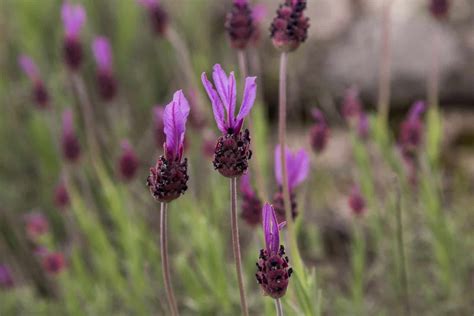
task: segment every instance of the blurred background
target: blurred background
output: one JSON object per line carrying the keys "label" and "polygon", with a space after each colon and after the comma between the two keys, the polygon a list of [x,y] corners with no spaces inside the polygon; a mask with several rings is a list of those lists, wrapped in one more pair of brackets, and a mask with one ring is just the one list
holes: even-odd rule
{"label": "blurred background", "polygon": [[[224,25],[233,1],[203,0],[160,0],[169,17],[170,37],[156,34],[151,27],[146,7],[133,0],[73,1],[83,5],[88,16],[80,36],[84,54],[79,77],[94,114],[100,152],[97,157],[90,153],[86,120],[79,104],[81,99],[62,59],[63,29],[60,0],[0,0],[0,267],[8,267],[11,282],[0,283],[0,315],[168,315],[161,277],[158,243],[158,204],[154,202],[144,182],[162,149],[156,142],[156,105],[166,105],[176,90],[183,88],[188,98],[194,99],[186,148],[190,163],[190,183],[188,193],[170,205],[170,250],[172,258],[172,277],[181,312],[186,315],[239,315],[239,299],[233,268],[228,215],[228,192],[225,180],[213,170],[208,152],[218,134],[207,97],[200,84],[200,74],[219,62],[225,70],[239,72],[237,55],[230,45]],[[354,133],[340,113],[348,87],[357,87],[364,110],[374,123],[378,99],[385,0],[309,0],[306,12],[311,24],[306,42],[289,57],[288,84],[289,145],[294,149],[301,147],[311,152],[309,130],[314,122],[310,112],[317,107],[324,113],[331,130],[327,146],[322,153],[312,153],[311,173],[298,192],[298,238],[305,264],[317,273],[298,286],[325,315],[355,315],[354,306],[364,305],[360,315],[403,315],[403,287],[398,282],[400,271],[396,241],[398,227],[395,218],[398,198],[391,181],[392,174],[404,174],[402,160],[396,152],[400,124],[414,101],[427,99],[427,80],[433,64],[433,41],[437,41],[436,57],[439,73],[439,101],[442,125],[439,162],[421,171],[418,189],[402,181],[406,258],[412,315],[471,315],[474,308],[474,232],[474,10],[473,0],[452,0],[448,17],[441,20],[431,16],[427,0],[392,0],[390,25],[391,83],[389,130],[393,162],[377,146],[376,136],[369,143],[354,141]],[[254,111],[253,142],[255,158],[269,192],[277,191],[273,170],[273,151],[277,141],[279,54],[269,38],[269,27],[280,1],[256,0],[249,3],[261,6],[257,40],[247,48],[249,74],[258,76],[258,98]],[[241,220],[240,227],[251,315],[274,314],[271,298],[261,296],[253,275],[262,243],[260,227],[251,227]],[[110,39],[118,95],[111,101],[104,103],[98,92],[91,42],[98,34]],[[79,162],[70,165],[61,155],[61,113],[71,108],[82,154]],[[48,109],[39,109],[32,97],[31,82],[17,63],[21,53],[34,59],[51,101]],[[347,199],[354,181],[362,184],[368,207],[366,217],[354,220]],[[120,177],[120,162],[125,138],[131,145],[139,162],[135,176],[129,182]],[[296,291],[292,289],[283,303],[288,315],[306,313]],[[65,268],[59,275],[45,272],[42,252],[63,254],[63,259],[51,263]],[[57,195],[65,176],[69,179],[67,207],[62,208]],[[353,253],[363,254],[363,281],[354,277],[358,258]],[[364,239],[363,249],[353,240]]]}

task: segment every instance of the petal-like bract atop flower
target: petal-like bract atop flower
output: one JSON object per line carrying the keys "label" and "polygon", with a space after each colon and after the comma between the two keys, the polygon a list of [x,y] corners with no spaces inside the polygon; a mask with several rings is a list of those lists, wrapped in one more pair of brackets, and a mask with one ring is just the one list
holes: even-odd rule
{"label": "petal-like bract atop flower", "polygon": [[94,39],[92,46],[94,57],[98,67],[103,71],[112,71],[112,52],[110,44],[107,38],[103,37],[104,36],[99,36]]}
{"label": "petal-like bract atop flower", "polygon": [[80,5],[73,5],[66,1],[62,6],[61,11],[61,15],[62,19],[65,29],[66,36],[73,38],[78,37],[80,31],[86,20],[86,14],[84,8]]}
{"label": "petal-like bract atop flower", "polygon": [[182,156],[186,121],[190,110],[189,104],[181,90],[174,93],[173,99],[165,108],[163,115],[164,131],[166,138],[166,153],[167,159],[175,159],[180,160]]}
{"label": "petal-like bract atop flower", "polygon": [[[301,182],[305,180],[309,173],[310,165],[310,161],[309,156],[305,150],[301,148],[299,151],[292,153],[287,147],[285,150],[286,160],[286,164],[288,179],[289,187],[290,191],[300,184]],[[278,145],[275,150],[275,174],[277,182],[282,185],[283,181],[281,160],[280,149],[280,145]]]}
{"label": "petal-like bract atop flower", "polygon": [[262,210],[262,221],[264,233],[266,248],[269,254],[277,254],[280,246],[280,242],[279,231],[280,227],[278,224],[274,209],[269,203],[265,203]]}
{"label": "petal-like bract atop flower", "polygon": [[235,116],[236,100],[236,84],[235,77],[232,71],[228,77],[220,65],[216,64],[213,68],[213,78],[215,89],[212,83],[207,78],[204,72],[201,77],[205,89],[211,101],[214,115],[218,128],[225,134],[235,134],[240,132],[244,119],[250,112],[255,100],[256,94],[256,77],[247,77],[244,89],[244,93],[241,106],[237,117]]}
{"label": "petal-like bract atop flower", "polygon": [[36,65],[31,58],[25,55],[21,55],[18,59],[18,62],[21,68],[30,79],[30,80],[35,81],[39,79],[39,71]]}

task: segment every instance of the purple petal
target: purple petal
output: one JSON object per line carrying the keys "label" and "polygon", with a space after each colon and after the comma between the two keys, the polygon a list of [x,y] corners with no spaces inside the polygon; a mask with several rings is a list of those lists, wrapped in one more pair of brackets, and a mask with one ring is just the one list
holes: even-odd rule
{"label": "purple petal", "polygon": [[313,109],[311,112],[312,115],[316,122],[321,124],[325,124],[326,121],[325,120],[324,116],[320,110],[318,109]]}
{"label": "purple petal", "polygon": [[234,73],[235,72],[231,72],[228,81],[229,85],[228,86],[229,106],[228,112],[229,120],[229,124],[231,127],[235,127],[235,117],[236,97],[236,83]]}
{"label": "purple petal", "polygon": [[25,55],[21,55],[18,60],[19,64],[21,68],[27,75],[31,80],[35,80],[39,79],[39,72],[37,67],[31,58]]}
{"label": "purple petal", "polygon": [[230,122],[229,117],[230,113],[229,109],[230,105],[230,100],[228,90],[229,92],[229,84],[227,76],[220,65],[216,64],[213,68],[213,73],[212,75],[215,86],[218,94],[227,112],[228,116],[228,122]]}
{"label": "purple petal", "polygon": [[256,87],[257,89],[256,81],[256,77],[247,77],[245,82],[244,93],[240,110],[237,117],[237,121],[243,121],[246,116],[248,115],[253,106],[256,96]]}
{"label": "purple petal", "polygon": [[265,203],[262,210],[263,227],[265,240],[267,251],[271,254],[277,253],[279,249],[280,244],[279,235],[279,227],[275,213],[273,207],[269,203]]}
{"label": "purple petal", "polygon": [[207,78],[206,74],[202,72],[201,79],[204,87],[211,101],[214,116],[218,127],[221,132],[226,133],[227,131],[225,120],[224,108],[219,97],[212,84]]}
{"label": "purple petal", "polygon": [[262,3],[259,3],[254,6],[252,10],[252,18],[254,23],[257,24],[258,24],[263,21],[264,18],[266,17],[268,10],[266,5]]}
{"label": "purple petal", "polygon": [[92,47],[94,57],[99,68],[106,71],[111,71],[112,67],[112,52],[110,44],[107,38],[103,37],[104,36],[99,36],[94,39]]}
{"label": "purple petal", "polygon": [[248,194],[252,194],[253,192],[252,185],[251,187],[249,172],[248,172],[240,177],[240,191],[243,193]]}
{"label": "purple petal", "polygon": [[290,191],[293,189],[305,180],[309,173],[310,165],[310,161],[309,156],[305,150],[301,149],[296,153],[287,155],[287,165]]}
{"label": "purple petal", "polygon": [[167,153],[172,159],[180,158],[180,153],[182,149],[184,138],[186,120],[189,113],[189,105],[181,90],[174,93],[173,99],[165,108],[163,115],[164,131],[166,138],[166,147]]}
{"label": "purple petal", "polygon": [[[281,151],[281,146],[279,145],[277,145],[275,149],[274,157],[275,163],[275,175],[277,183],[281,186],[283,183],[282,179],[283,179],[282,173],[281,156],[280,149]],[[287,155],[288,151],[287,147],[285,150],[285,154]]]}
{"label": "purple petal", "polygon": [[412,120],[419,119],[422,113],[425,111],[426,105],[424,101],[416,101],[412,106],[409,113],[409,119]]}
{"label": "purple petal", "polygon": [[62,115],[62,126],[63,134],[72,134],[74,133],[73,114],[72,110],[70,109],[65,109]]}
{"label": "purple petal", "polygon": [[63,22],[65,29],[66,35],[70,37],[77,37],[86,19],[86,14],[84,8],[80,5],[73,5],[68,2],[64,2],[61,9],[61,14]]}

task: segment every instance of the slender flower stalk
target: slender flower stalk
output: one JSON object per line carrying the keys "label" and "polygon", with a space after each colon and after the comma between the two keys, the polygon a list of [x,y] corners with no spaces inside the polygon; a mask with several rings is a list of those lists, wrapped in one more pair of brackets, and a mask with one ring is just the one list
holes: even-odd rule
{"label": "slender flower stalk", "polygon": [[284,314],[283,315],[283,310],[282,306],[281,301],[280,299],[276,299],[275,302],[275,304],[277,316],[283,316]]}
{"label": "slender flower stalk", "polygon": [[233,72],[228,76],[218,63],[213,68],[213,76],[214,86],[208,79],[204,72],[201,77],[202,82],[211,102],[216,123],[219,129],[223,134],[217,141],[214,158],[213,165],[222,175],[231,179],[231,220],[233,248],[240,293],[241,308],[244,315],[248,315],[248,311],[241,267],[241,260],[237,218],[237,189],[236,178],[247,172],[248,166],[248,161],[252,155],[250,148],[250,135],[248,129],[242,132],[242,128],[244,120],[249,114],[253,106],[256,96],[256,77],[246,77],[241,107],[237,115],[235,115],[236,107],[236,80]]}
{"label": "slender flower stalk", "polygon": [[171,283],[169,266],[168,253],[167,230],[167,203],[161,201],[160,206],[160,246],[162,263],[162,267],[163,279],[165,284],[165,288],[170,309],[172,316],[179,315],[176,301]]}
{"label": "slender flower stalk", "polygon": [[166,137],[164,145],[164,153],[157,161],[155,167],[150,168],[150,174],[147,179],[147,185],[152,195],[160,204],[160,238],[162,262],[162,270],[169,307],[172,315],[178,315],[178,309],[172,287],[169,267],[167,237],[167,203],[176,199],[187,190],[187,182],[189,178],[187,172],[187,159],[183,158],[186,123],[190,109],[189,104],[181,90],[179,90],[173,95],[173,99],[165,108],[163,112],[163,119],[164,133]]}

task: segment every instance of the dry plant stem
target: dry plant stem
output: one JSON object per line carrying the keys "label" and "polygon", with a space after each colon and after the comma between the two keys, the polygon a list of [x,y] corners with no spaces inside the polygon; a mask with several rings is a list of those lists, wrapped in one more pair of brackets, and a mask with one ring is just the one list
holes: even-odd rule
{"label": "dry plant stem", "polygon": [[168,254],[167,228],[167,203],[161,202],[160,205],[160,245],[162,264],[162,270],[164,283],[167,296],[168,303],[170,311],[173,316],[179,315],[177,306],[171,282],[169,267]]}
{"label": "dry plant stem", "polygon": [[[256,178],[257,192],[261,201],[265,201],[267,196],[265,188],[264,176],[263,175],[257,159],[255,159],[258,157],[255,145],[252,149],[255,157],[251,161],[252,165],[251,166]],[[244,87],[245,85],[245,79],[248,74],[247,69],[247,63],[245,54],[245,50],[237,50],[240,71],[241,77],[241,86]],[[254,126],[253,121],[252,114],[251,112],[247,119],[247,123],[250,130],[252,133],[254,130]]]}
{"label": "dry plant stem", "polygon": [[231,223],[232,239],[233,251],[236,267],[237,276],[239,288],[241,307],[243,315],[248,316],[248,310],[244,285],[243,279],[241,257],[239,235],[238,225],[237,208],[237,177],[230,178],[231,207]]}
{"label": "dry plant stem", "polygon": [[432,55],[428,78],[428,82],[427,93],[429,107],[430,106],[434,108],[437,109],[439,105],[439,57],[440,37],[437,32],[433,31],[432,42]]}
{"label": "dry plant stem", "polygon": [[288,236],[290,247],[288,251],[292,255],[296,271],[302,271],[302,266],[299,255],[294,224],[291,212],[291,207],[289,187],[287,170],[286,165],[286,157],[285,153],[286,143],[286,87],[287,65],[287,60],[288,56],[286,52],[282,52],[280,60],[279,87],[279,134],[280,154],[282,170],[283,192],[284,205],[285,209],[286,224],[288,231]]}
{"label": "dry plant stem", "polygon": [[283,310],[281,302],[281,299],[275,299],[276,315],[279,316],[283,316]]}
{"label": "dry plant stem", "polygon": [[403,292],[403,296],[405,308],[405,315],[411,315],[410,300],[408,285],[408,279],[407,275],[405,255],[404,249],[403,228],[402,215],[401,192],[400,185],[397,180],[396,187],[396,200],[397,234],[398,257],[400,261],[399,264],[401,271],[401,284]]}
{"label": "dry plant stem", "polygon": [[379,69],[379,81],[378,104],[378,112],[380,123],[386,126],[388,120],[390,103],[390,90],[391,68],[391,9],[393,0],[386,0],[383,10],[382,30],[381,37],[382,44],[381,51]]}

